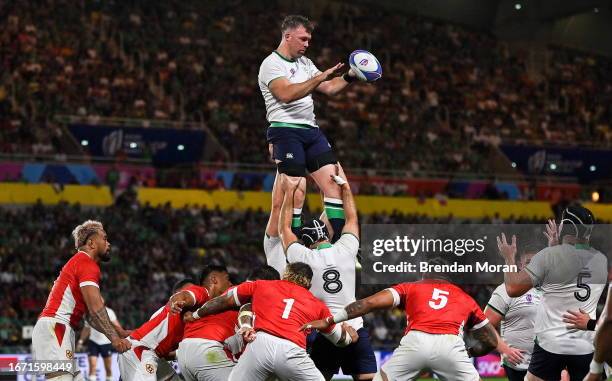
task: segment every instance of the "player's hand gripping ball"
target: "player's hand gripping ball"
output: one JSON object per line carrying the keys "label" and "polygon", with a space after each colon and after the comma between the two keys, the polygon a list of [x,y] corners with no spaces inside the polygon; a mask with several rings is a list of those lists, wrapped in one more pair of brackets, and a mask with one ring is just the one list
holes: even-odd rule
{"label": "player's hand gripping ball", "polygon": [[376,57],[370,52],[363,50],[354,50],[349,57],[349,65],[353,72],[359,80],[367,82],[374,82],[382,77],[382,67]]}

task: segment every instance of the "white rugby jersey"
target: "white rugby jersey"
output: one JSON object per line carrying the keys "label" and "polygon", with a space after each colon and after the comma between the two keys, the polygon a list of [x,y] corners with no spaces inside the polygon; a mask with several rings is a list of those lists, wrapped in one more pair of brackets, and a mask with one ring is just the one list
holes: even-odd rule
{"label": "white rugby jersey", "polygon": [[258,81],[261,92],[265,102],[267,117],[268,122],[299,124],[305,124],[313,127],[317,127],[314,111],[314,105],[311,93],[310,94],[298,100],[288,103],[284,103],[276,99],[271,92],[269,88],[270,82],[277,78],[284,77],[288,79],[290,83],[301,83],[311,79],[320,72],[311,60],[303,56],[294,60],[289,60],[275,51],[265,58],[260,67],[258,77]]}
{"label": "white rugby jersey", "polygon": [[571,330],[567,328],[567,323],[563,323],[563,315],[569,310],[577,311],[581,309],[589,314],[591,319],[595,319],[597,304],[607,282],[608,270],[607,258],[599,251],[585,245],[575,245],[564,244],[545,248],[535,255],[526,269],[535,287],[540,287],[542,291],[542,298],[536,314],[535,331],[536,343],[548,352],[559,354],[581,355],[593,353],[594,349],[593,343],[594,331]]}
{"label": "white rugby jersey", "polygon": [[[333,244],[320,244],[317,249],[310,249],[297,242],[291,244],[287,250],[287,259],[289,263],[302,262],[310,265],[313,271],[312,284],[310,290],[314,296],[324,302],[333,314],[337,313],[347,305],[355,301],[356,273],[356,259],[359,247],[359,240],[353,234],[345,233]],[[347,321],[356,330],[363,327],[363,319],[359,317]]]}
{"label": "white rugby jersey", "polygon": [[286,257],[284,251],[281,238],[279,237],[271,237],[266,234],[265,233],[264,238],[263,245],[266,258],[267,264],[272,267],[278,271],[281,277],[285,270],[287,263]]}
{"label": "white rugby jersey", "polygon": [[524,351],[524,359],[522,363],[515,365],[511,364],[504,359],[504,364],[518,370],[526,370],[529,364],[534,345],[534,327],[537,308],[540,303],[541,295],[541,291],[535,288],[533,288],[523,295],[519,297],[513,298],[508,295],[504,284],[500,284],[494,291],[486,307],[493,309],[503,317],[501,323],[501,336],[511,347],[520,349]]}

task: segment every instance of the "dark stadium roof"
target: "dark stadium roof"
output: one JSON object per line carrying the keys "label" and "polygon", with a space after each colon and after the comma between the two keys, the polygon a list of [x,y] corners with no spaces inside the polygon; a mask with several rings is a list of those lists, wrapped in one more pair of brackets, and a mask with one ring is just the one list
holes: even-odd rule
{"label": "dark stadium roof", "polygon": [[562,45],[581,50],[612,56],[612,0],[409,0],[361,0],[362,3],[402,10],[438,19],[446,20],[480,30],[488,30],[503,39]]}

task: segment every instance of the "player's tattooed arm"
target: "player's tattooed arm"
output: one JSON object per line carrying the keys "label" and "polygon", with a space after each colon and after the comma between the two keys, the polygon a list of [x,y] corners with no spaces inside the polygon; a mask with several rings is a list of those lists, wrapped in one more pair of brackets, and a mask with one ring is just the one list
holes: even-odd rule
{"label": "player's tattooed arm", "polygon": [[371,304],[367,302],[367,300],[362,299],[354,302],[346,306],[345,309],[348,319],[351,319],[356,317],[365,315],[372,310]]}
{"label": "player's tattooed arm", "polygon": [[391,309],[394,305],[394,298],[392,293],[388,290],[383,290],[367,298],[361,299],[349,304],[331,317],[324,319],[313,321],[302,326],[300,330],[306,330],[315,329],[321,331],[327,329],[335,323],[340,323],[366,314],[374,310],[385,309]]}
{"label": "player's tattooed arm", "polygon": [[347,320],[362,316],[374,310],[389,309],[394,306],[394,298],[390,290],[383,290],[382,291],[363,299],[358,300],[346,306],[345,309],[347,313]]}
{"label": "player's tattooed arm", "polygon": [[131,347],[131,343],[127,340],[120,337],[120,334],[110,319],[98,287],[90,285],[81,287],[81,292],[88,310],[88,321],[91,327],[104,334],[110,340],[113,347],[117,352],[122,353],[129,349]]}
{"label": "player's tattooed arm", "polygon": [[470,331],[471,335],[475,339],[475,343],[471,347],[467,348],[468,353],[470,357],[477,357],[482,356],[494,350],[497,346],[497,335],[494,327],[489,323],[481,328]]}
{"label": "player's tattooed arm", "polygon": [[[534,286],[531,278],[524,269],[520,271],[508,271],[504,272],[504,281],[507,293],[511,297],[518,297],[524,294]],[[512,240],[510,244],[507,242],[505,234],[503,232],[497,239],[498,248],[501,256],[504,258],[506,265],[516,267],[516,258],[517,249],[516,236],[512,235]]]}
{"label": "player's tattooed arm", "polygon": [[115,339],[119,338],[119,333],[118,335],[115,325],[111,321],[105,306],[104,306],[96,311],[89,311],[88,317],[88,321],[91,326],[92,327],[107,336],[109,340],[113,341]]}

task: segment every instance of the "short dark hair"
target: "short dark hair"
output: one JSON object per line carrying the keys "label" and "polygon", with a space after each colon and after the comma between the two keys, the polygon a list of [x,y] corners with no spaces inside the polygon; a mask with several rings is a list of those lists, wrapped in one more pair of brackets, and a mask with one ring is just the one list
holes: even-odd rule
{"label": "short dark hair", "polygon": [[268,265],[264,265],[257,268],[252,271],[246,279],[253,281],[258,280],[280,280],[280,275],[278,271],[273,267]]}
{"label": "short dark hair", "polygon": [[314,25],[307,17],[299,15],[287,15],[283,20],[281,24],[281,32],[283,35],[286,31],[297,28],[300,26],[304,27],[308,33],[312,33],[314,30]]}
{"label": "short dark hair", "polygon": [[208,277],[212,272],[215,272],[228,273],[228,271],[225,265],[206,265],[202,270],[200,274],[200,279],[199,277],[200,284],[203,284]]}
{"label": "short dark hair", "polygon": [[185,285],[190,284],[196,284],[195,280],[191,278],[186,278],[181,280],[180,280],[175,283],[172,288],[172,292],[175,293],[180,289],[184,287]]}

